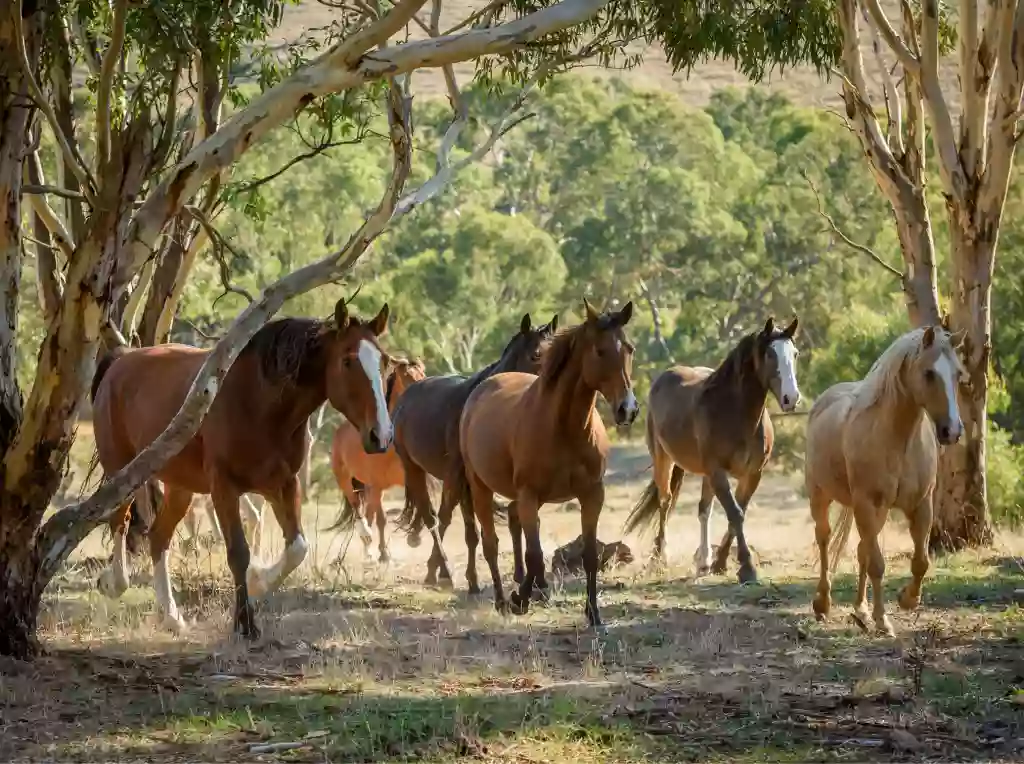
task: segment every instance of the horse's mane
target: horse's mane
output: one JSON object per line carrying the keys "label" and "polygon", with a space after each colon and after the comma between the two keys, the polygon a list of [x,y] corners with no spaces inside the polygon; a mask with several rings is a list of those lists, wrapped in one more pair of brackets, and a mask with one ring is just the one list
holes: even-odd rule
{"label": "horse's mane", "polygon": [[[549,383],[554,383],[564,371],[575,349],[577,339],[586,328],[587,322],[558,331],[543,343],[546,347],[539,376]],[[602,314],[596,321],[596,329],[601,330],[606,330],[612,327],[614,315]]]}
{"label": "horse's mane", "polygon": [[521,341],[521,333],[517,332],[509,341],[503,350],[499,358],[476,372],[466,379],[465,383],[468,389],[472,390],[482,382],[499,371],[502,366],[508,359],[512,352],[513,346]]}
{"label": "horse's mane", "polygon": [[391,402],[391,398],[397,381],[398,373],[398,369],[392,369],[386,380],[385,387],[385,405],[390,406]]}
{"label": "horse's mane", "polygon": [[241,354],[252,354],[258,358],[260,371],[268,381],[293,385],[303,385],[321,374],[324,360],[323,351],[325,347],[321,320],[305,318],[281,318],[266,324],[251,339]]}
{"label": "horse's mane", "polygon": [[901,393],[903,384],[901,371],[905,362],[915,359],[922,350],[922,339],[925,332],[925,328],[916,328],[902,335],[892,342],[889,346],[876,360],[858,386],[858,395],[868,405],[873,405],[886,396]]}
{"label": "horse's mane", "polygon": [[744,379],[748,370],[752,370],[748,361],[754,350],[758,332],[753,332],[744,336],[729,353],[719,366],[706,379],[705,384],[708,389],[724,387],[734,382]]}

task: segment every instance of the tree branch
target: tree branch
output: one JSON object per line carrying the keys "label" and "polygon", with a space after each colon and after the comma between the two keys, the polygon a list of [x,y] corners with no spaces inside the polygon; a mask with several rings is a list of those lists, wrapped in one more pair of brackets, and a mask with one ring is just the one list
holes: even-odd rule
{"label": "tree branch", "polygon": [[47,184],[27,183],[22,186],[21,190],[23,194],[34,194],[43,195],[50,194],[67,199],[78,200],[83,200],[84,197],[80,191],[74,191],[57,186]]}
{"label": "tree branch", "polygon": [[213,225],[204,212],[195,206],[190,205],[185,208],[202,227],[209,238],[214,256],[218,264],[221,283],[224,292],[214,300],[212,308],[225,296],[230,293],[241,296],[250,304],[256,301],[246,289],[231,284],[231,270],[224,255],[224,250],[228,250],[234,256],[241,257]]}
{"label": "tree branch", "polygon": [[110,147],[112,123],[111,102],[115,74],[124,48],[128,0],[114,0],[113,18],[110,43],[103,55],[97,92],[96,125],[96,140],[97,166],[102,168],[110,159]]}
{"label": "tree branch", "polygon": [[22,0],[15,0],[15,6],[11,14],[14,22],[14,32],[21,66],[33,101],[46,117],[67,165],[73,172],[81,185],[84,196],[91,205],[95,204],[95,185],[84,162],[72,149],[64,133],[61,129],[55,113],[49,101],[42,92],[36,79],[25,46]]}
{"label": "tree branch", "polygon": [[317,60],[269,90],[233,116],[225,125],[207,140],[194,148],[149,197],[134,217],[128,229],[111,286],[117,294],[148,257],[157,235],[181,205],[193,196],[204,181],[233,163],[246,149],[304,105],[320,95],[347,90],[369,81],[404,74],[417,68],[432,67],[516,50],[551,33],[576,25],[596,15],[610,0],[568,0],[499,26],[446,37],[413,42],[366,55],[367,44],[383,41],[402,28],[426,0],[402,0],[388,15],[332,47]]}
{"label": "tree branch", "polygon": [[895,30],[882,9],[879,0],[864,0],[864,4],[876,30],[885,40],[888,46],[893,52],[904,69],[910,76],[918,77],[921,67],[921,62],[917,55],[908,47],[906,43]]}
{"label": "tree branch", "polygon": [[904,277],[903,272],[885,262],[880,256],[867,246],[858,243],[849,238],[838,226],[834,220],[826,211],[817,187],[807,173],[801,169],[800,173],[804,178],[814,195],[817,205],[819,215],[825,220],[834,234],[850,248],[866,256],[887,271],[897,277],[902,281]]}

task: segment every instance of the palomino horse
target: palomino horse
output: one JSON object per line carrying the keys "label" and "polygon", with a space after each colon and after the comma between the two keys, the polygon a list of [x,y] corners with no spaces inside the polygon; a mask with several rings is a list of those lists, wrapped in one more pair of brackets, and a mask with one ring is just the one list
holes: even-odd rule
{"label": "palomino horse", "polygon": [[[659,375],[650,389],[646,439],[653,463],[654,476],[626,522],[626,532],[650,523],[656,513],[660,524],[653,551],[654,559],[664,559],[666,513],[675,505],[684,471],[703,476],[701,496],[698,507],[701,529],[700,545],[695,556],[698,575],[725,572],[730,546],[735,535],[740,565],[739,580],[744,583],[756,581],[757,575],[751,561],[743,527],[746,508],[758,486],[773,446],[773,427],[765,405],[770,390],[784,411],[792,411],[800,400],[796,371],[796,350],[793,341],[799,325],[796,317],[784,330],[779,331],[770,317],[761,331],[744,336],[717,369],[677,366]],[[710,526],[712,502],[716,496],[725,511],[730,525],[718,550],[716,562],[711,564]],[[730,487],[729,476],[738,480],[735,495]]]}
{"label": "palomino horse", "polygon": [[[498,360],[469,377],[454,375],[427,378],[409,388],[394,410],[395,447],[404,468],[406,499],[400,526],[411,528],[409,539],[410,546],[418,546],[418,533],[424,522],[433,518],[434,513],[428,488],[428,476],[441,480],[447,480],[451,456],[459,454],[459,421],[466,399],[480,383],[498,373],[515,371],[533,374],[539,371],[544,344],[557,331],[558,315],[553,316],[551,321],[534,329],[528,312],[522,318],[519,330],[506,346]],[[465,535],[469,556],[467,575],[471,592],[478,592],[475,568],[475,552],[478,541],[477,530],[468,501],[463,507],[463,516],[466,521]],[[439,567],[441,580],[450,583],[451,577],[439,544],[435,543],[430,559],[425,584],[437,584]],[[442,538],[450,524],[456,501],[449,486],[443,494],[438,516],[438,537]],[[510,507],[509,519],[510,527],[516,522],[514,507]],[[513,527],[513,543],[520,537]]]}
{"label": "palomino horse", "polygon": [[[907,517],[914,546],[911,568],[913,579],[899,594],[900,608],[914,610],[920,602],[923,579],[930,565],[928,543],[931,529],[939,444],[955,444],[963,432],[956,392],[962,367],[955,350],[963,342],[963,334],[952,336],[940,325],[912,330],[898,338],[880,355],[863,380],[835,384],[818,397],[811,410],[807,426],[805,480],[820,558],[820,579],[813,607],[818,619],[826,618],[831,608],[831,579],[855,520],[860,540],[858,547],[859,579],[853,615],[867,629],[867,577],[871,579],[874,623],[877,630],[893,634],[885,609],[882,582],[886,565],[878,540],[892,506],[901,509]],[[831,536],[829,508],[833,500],[843,506],[835,538]]]}
{"label": "palomino horse", "polygon": [[[372,537],[368,521],[375,521],[378,529],[380,562],[386,563],[390,559],[386,541],[386,514],[381,500],[386,489],[405,483],[401,461],[393,448],[382,454],[369,454],[363,449],[358,432],[348,421],[343,421],[336,430],[332,441],[331,466],[343,495],[343,506],[338,521],[332,529],[357,527],[368,558],[372,558],[370,548]],[[409,386],[425,378],[425,368],[422,362],[394,359],[392,372],[387,379],[385,399],[392,416],[395,407]],[[359,481],[359,490],[354,484],[353,480]]]}
{"label": "palomino horse", "polygon": [[[491,572],[497,611],[527,612],[534,585],[544,580],[544,562],[539,533],[538,512],[542,504],[578,499],[581,507],[581,530],[584,542],[583,560],[587,581],[586,616],[593,627],[601,626],[597,600],[597,527],[605,496],[603,480],[610,445],[596,405],[598,392],[611,404],[616,425],[631,424],[640,410],[630,381],[634,349],[623,332],[633,312],[631,301],[618,312],[598,314],[585,299],[585,322],[555,335],[545,353],[539,376],[513,372],[498,374],[481,383],[466,401],[460,424],[462,492],[468,489],[481,530],[484,555]],[[498,545],[493,513],[494,493],[514,499],[526,546],[526,576],[506,605],[497,559]]]}
{"label": "palomino horse", "polygon": [[[172,595],[166,555],[175,528],[188,509],[194,494],[211,494],[227,547],[228,562],[236,588],[235,629],[247,638],[259,637],[249,596],[259,597],[277,588],[304,559],[309,548],[301,526],[301,499],[298,474],[308,451],[307,419],[326,399],[360,429],[365,450],[383,452],[391,445],[393,430],[384,397],[382,372],[389,360],[377,340],[387,330],[388,305],[367,322],[349,314],[343,299],[337,303],[332,321],[288,317],[269,323],[255,334],[222,381],[217,395],[195,437],[154,476],[166,486],[165,499],[148,533],[157,600],[167,626],[178,632],[185,626]],[[163,431],[181,405],[208,351],[176,344],[113,352],[99,362],[93,381],[94,425],[100,462],[108,475],[122,468]],[[269,500],[287,543],[281,559],[267,569],[250,564],[250,553],[239,517],[239,497],[244,493],[257,493]],[[128,587],[124,542],[128,502],[110,521],[115,541],[113,571],[99,582],[109,596],[118,596]]]}

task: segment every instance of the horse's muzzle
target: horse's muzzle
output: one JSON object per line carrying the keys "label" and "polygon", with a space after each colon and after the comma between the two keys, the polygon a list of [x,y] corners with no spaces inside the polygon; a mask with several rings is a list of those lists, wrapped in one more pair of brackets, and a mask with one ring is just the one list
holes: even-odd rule
{"label": "horse's muzzle", "polygon": [[377,432],[376,428],[371,428],[365,435],[363,439],[363,447],[365,452],[369,454],[380,454],[385,453],[388,449],[391,443],[384,443]]}
{"label": "horse's muzzle", "polygon": [[630,405],[625,401],[615,408],[614,413],[615,424],[618,426],[628,426],[633,424],[637,417],[639,412],[639,405]]}
{"label": "horse's muzzle", "polygon": [[954,426],[946,424],[936,425],[936,433],[938,441],[942,445],[951,445],[955,444],[959,441],[963,431],[962,425]]}

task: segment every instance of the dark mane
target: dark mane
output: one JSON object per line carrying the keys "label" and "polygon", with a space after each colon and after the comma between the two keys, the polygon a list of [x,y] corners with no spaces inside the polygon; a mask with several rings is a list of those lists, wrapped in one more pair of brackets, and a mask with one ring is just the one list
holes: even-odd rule
{"label": "dark mane", "polygon": [[260,371],[268,381],[294,385],[309,384],[322,375],[324,359],[323,353],[325,346],[322,321],[306,318],[281,318],[268,323],[253,336],[242,353],[258,356]]}
{"label": "dark mane", "polygon": [[757,340],[758,332],[754,332],[743,337],[710,376],[706,380],[707,388],[725,387],[734,382],[743,381],[748,371],[753,371],[753,355]]}
{"label": "dark mane", "polygon": [[471,391],[482,382],[499,371],[503,364],[507,362],[513,351],[513,346],[520,342],[523,335],[517,332],[507,344],[498,359],[474,373],[464,383],[469,391]]}
{"label": "dark mane", "polygon": [[385,385],[385,405],[390,406],[392,397],[397,379],[398,373],[397,369],[392,369],[391,373],[388,376]]}

